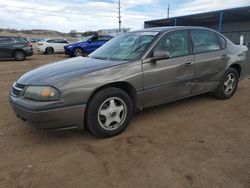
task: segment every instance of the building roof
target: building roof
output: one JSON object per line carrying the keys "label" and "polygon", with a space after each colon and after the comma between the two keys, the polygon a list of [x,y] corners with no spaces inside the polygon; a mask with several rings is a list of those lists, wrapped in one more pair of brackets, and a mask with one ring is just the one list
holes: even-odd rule
{"label": "building roof", "polygon": [[214,24],[218,24],[221,14],[223,15],[223,23],[241,22],[250,20],[250,6],[246,6],[248,7],[244,7],[229,9],[221,10],[209,12],[190,15],[174,17],[148,21],[145,21],[145,28],[151,27],[153,26],[157,27],[158,26],[166,26],[181,25],[185,26],[186,25],[194,26],[198,25],[201,26],[205,26]]}

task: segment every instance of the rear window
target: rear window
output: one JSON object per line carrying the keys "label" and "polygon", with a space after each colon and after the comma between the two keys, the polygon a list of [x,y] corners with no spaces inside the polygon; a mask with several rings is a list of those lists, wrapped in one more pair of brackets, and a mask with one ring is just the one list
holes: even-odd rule
{"label": "rear window", "polygon": [[13,38],[13,40],[14,40],[21,43],[26,43],[30,41],[26,38],[21,37],[19,38]]}

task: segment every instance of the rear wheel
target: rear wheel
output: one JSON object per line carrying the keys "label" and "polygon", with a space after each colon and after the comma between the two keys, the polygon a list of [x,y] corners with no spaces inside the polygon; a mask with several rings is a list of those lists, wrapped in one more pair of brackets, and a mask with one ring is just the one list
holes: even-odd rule
{"label": "rear wheel", "polygon": [[216,97],[222,99],[227,99],[232,97],[236,90],[238,85],[238,79],[239,75],[236,69],[235,69],[231,67],[231,68],[228,69],[220,83],[214,94],[215,94]]}
{"label": "rear wheel", "polygon": [[116,88],[109,88],[102,90],[95,94],[92,98],[88,105],[86,114],[86,118],[87,127],[92,133],[98,137],[111,137],[117,135],[122,132],[126,129],[133,115],[133,104],[131,99],[127,93],[120,89]]}
{"label": "rear wheel", "polygon": [[26,56],[24,52],[20,50],[16,51],[15,50],[14,56],[15,60],[19,61],[23,61],[24,60]]}
{"label": "rear wheel", "polygon": [[46,54],[53,54],[54,53],[54,49],[51,47],[47,47],[45,51]]}
{"label": "rear wheel", "polygon": [[73,52],[75,57],[79,56],[83,56],[84,53],[82,49],[80,48],[75,48]]}

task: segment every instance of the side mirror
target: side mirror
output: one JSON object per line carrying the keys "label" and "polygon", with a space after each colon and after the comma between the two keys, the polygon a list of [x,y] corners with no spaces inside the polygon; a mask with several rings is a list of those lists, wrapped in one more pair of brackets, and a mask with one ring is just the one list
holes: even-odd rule
{"label": "side mirror", "polygon": [[159,51],[155,51],[154,50],[153,55],[150,59],[151,62],[154,62],[158,60],[169,59],[170,57],[170,56],[169,52],[165,51],[161,51],[163,50]]}

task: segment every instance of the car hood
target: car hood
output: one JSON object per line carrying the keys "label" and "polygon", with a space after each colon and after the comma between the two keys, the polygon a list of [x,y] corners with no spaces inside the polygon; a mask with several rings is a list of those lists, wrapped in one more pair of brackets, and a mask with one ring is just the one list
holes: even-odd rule
{"label": "car hood", "polygon": [[86,42],[75,42],[77,43],[73,43],[65,46],[65,48],[67,48],[71,46],[76,46],[89,44]]}
{"label": "car hood", "polygon": [[54,85],[58,83],[62,83],[64,80],[68,80],[68,79],[77,77],[82,76],[89,73],[103,69],[104,69],[122,64],[127,63],[126,61],[118,61],[102,60],[83,57],[77,57],[57,62],[45,65],[30,71],[24,74],[19,78],[17,82],[21,84],[28,85]]}

